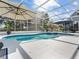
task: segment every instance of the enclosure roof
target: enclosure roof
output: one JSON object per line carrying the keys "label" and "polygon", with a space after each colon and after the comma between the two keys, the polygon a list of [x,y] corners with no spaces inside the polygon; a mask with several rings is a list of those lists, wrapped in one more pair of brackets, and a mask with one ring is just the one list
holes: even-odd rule
{"label": "enclosure roof", "polygon": [[0,0],[0,15],[3,16],[10,17],[16,19],[30,19],[34,18],[37,11],[40,12],[38,11],[48,13],[49,15],[50,20],[53,21],[65,20],[70,17],[71,17],[72,14],[77,10],[78,10],[79,6],[78,1],[79,3],[79,0]]}

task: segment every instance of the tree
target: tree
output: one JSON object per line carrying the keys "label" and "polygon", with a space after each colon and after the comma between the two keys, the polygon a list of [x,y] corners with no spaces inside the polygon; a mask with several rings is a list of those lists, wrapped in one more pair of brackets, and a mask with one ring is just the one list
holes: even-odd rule
{"label": "tree", "polygon": [[48,24],[47,26],[48,22],[49,21],[45,20],[43,22],[43,27],[46,32],[48,31]]}
{"label": "tree", "polygon": [[11,30],[13,26],[12,25],[11,21],[6,21],[5,24],[5,28],[7,32],[7,34],[11,34]]}
{"label": "tree", "polygon": [[59,24],[60,31],[64,31],[64,28],[62,24]]}
{"label": "tree", "polygon": [[43,25],[43,29],[47,32],[48,31],[48,27],[49,17],[47,13],[45,13],[43,17],[44,17],[43,22],[42,20]]}
{"label": "tree", "polygon": [[64,30],[63,25],[55,24],[53,22],[49,22],[48,27],[50,31],[63,31]]}
{"label": "tree", "polygon": [[51,31],[59,31],[59,25],[55,24],[51,24],[51,22],[48,26]]}

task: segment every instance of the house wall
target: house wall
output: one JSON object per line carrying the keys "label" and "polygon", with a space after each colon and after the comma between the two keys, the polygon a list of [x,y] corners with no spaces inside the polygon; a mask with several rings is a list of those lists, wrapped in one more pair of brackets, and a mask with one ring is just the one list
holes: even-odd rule
{"label": "house wall", "polygon": [[79,32],[79,16],[72,16],[71,19],[73,21],[73,25],[74,24],[78,23],[78,25],[75,26],[78,26],[78,30]]}

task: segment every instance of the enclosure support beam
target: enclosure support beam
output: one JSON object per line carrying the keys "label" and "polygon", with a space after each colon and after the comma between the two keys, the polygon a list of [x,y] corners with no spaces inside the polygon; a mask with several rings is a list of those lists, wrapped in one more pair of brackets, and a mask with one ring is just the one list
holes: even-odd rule
{"label": "enclosure support beam", "polygon": [[28,30],[28,19],[27,21],[27,32]]}
{"label": "enclosure support beam", "polygon": [[36,32],[37,30],[37,14],[36,17],[36,22],[35,20],[36,24],[35,23],[36,26]]}
{"label": "enclosure support beam", "polygon": [[16,19],[14,22],[14,31],[16,31]]}

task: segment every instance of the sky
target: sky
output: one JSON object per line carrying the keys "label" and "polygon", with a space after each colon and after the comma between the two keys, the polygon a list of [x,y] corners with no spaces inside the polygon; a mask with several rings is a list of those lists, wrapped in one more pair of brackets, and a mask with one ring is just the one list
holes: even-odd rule
{"label": "sky", "polygon": [[52,21],[59,21],[64,19],[65,18],[71,17],[70,16],[71,14],[76,11],[79,7],[78,8],[79,3],[78,5],[79,0],[8,0],[9,2],[18,4],[18,6],[21,2],[24,6],[27,6],[25,7],[31,9],[29,10],[37,11],[44,12],[48,13],[51,20]]}

